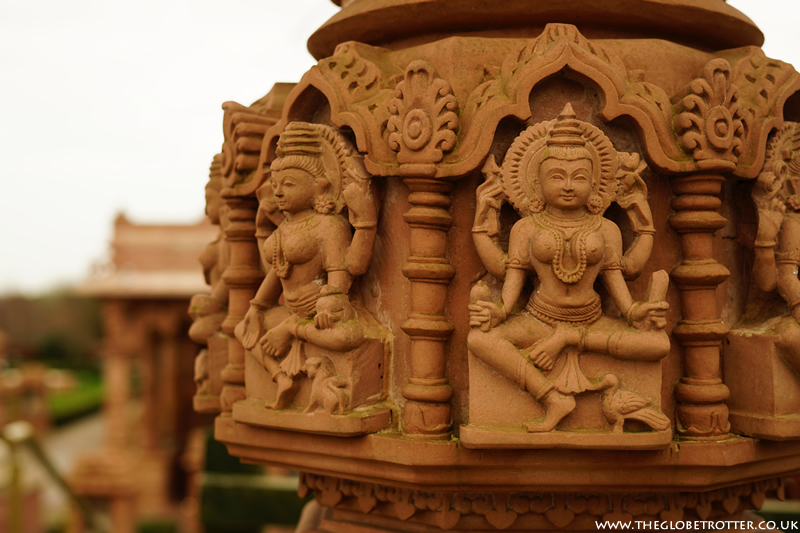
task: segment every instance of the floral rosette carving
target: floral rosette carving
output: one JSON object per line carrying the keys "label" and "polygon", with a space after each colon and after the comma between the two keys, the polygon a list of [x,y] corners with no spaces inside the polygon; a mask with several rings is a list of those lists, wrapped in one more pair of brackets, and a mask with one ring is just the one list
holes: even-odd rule
{"label": "floral rosette carving", "polygon": [[731,81],[731,67],[725,59],[714,59],[705,66],[703,76],[694,80],[681,92],[683,96],[677,101],[678,113],[673,122],[680,146],[687,152],[692,154],[699,168],[713,168],[734,169],[742,152],[746,135],[745,120],[745,113],[739,101],[739,91]]}
{"label": "floral rosette carving", "polygon": [[458,103],[448,82],[438,77],[435,69],[428,63],[422,60],[413,62],[407,67],[404,80],[397,85],[395,96],[389,104],[390,117],[387,126],[388,136],[387,140],[390,148],[398,153],[397,159],[400,164],[431,164],[441,161],[445,152],[453,150],[457,142],[458,118]]}

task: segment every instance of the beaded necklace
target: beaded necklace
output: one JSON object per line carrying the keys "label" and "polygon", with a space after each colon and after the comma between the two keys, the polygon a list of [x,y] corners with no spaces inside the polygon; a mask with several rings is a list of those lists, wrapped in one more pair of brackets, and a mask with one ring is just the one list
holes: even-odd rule
{"label": "beaded necklace", "polygon": [[[547,230],[553,237],[556,243],[556,247],[552,263],[552,270],[561,281],[570,284],[577,283],[583,276],[586,270],[587,264],[586,242],[589,235],[599,230],[601,225],[601,217],[596,215],[585,215],[576,219],[562,219],[544,211],[533,215],[534,220],[537,225]],[[578,255],[576,265],[567,271],[564,266],[564,258],[566,253],[575,260],[573,248],[577,248]]]}
{"label": "beaded necklace", "polygon": [[275,237],[275,243],[273,251],[272,264],[274,270],[276,274],[280,279],[284,279],[288,278],[291,272],[292,264],[286,259],[284,251],[284,242],[285,238],[299,231],[305,231],[310,230],[317,226],[321,220],[321,216],[317,214],[312,214],[311,216],[302,220],[290,222],[284,220],[279,226],[274,233]]}

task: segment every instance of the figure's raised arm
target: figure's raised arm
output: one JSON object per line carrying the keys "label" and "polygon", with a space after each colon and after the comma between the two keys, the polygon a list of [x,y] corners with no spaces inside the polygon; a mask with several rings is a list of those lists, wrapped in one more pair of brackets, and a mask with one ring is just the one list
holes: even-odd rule
{"label": "figure's raised arm", "polygon": [[374,241],[377,229],[378,213],[379,209],[377,197],[374,190],[374,186],[369,179],[355,178],[344,188],[343,196],[348,209],[348,214],[350,223],[354,229],[352,240],[347,250],[346,257],[347,270],[351,276],[357,276],[365,273],[372,257]]}
{"label": "figure's raised arm", "polygon": [[603,261],[603,269],[601,273],[603,283],[623,316],[627,314],[634,302],[623,275],[623,269],[620,258],[622,254],[622,238],[619,228],[611,221],[603,218],[602,232],[605,242],[605,251]]}
{"label": "figure's raised arm", "polygon": [[[758,214],[758,224],[756,238],[754,244],[754,253],[753,276],[757,285],[762,291],[769,292],[774,291],[779,285],[777,270],[787,271],[787,268],[776,268],[775,253],[776,240],[784,220],[786,205],[780,195],[788,170],[787,165],[782,162],[776,162],[762,172],[758,177],[752,191],[752,197]],[[787,279],[783,281],[784,285],[790,283]]]}
{"label": "figure's raised arm", "polygon": [[642,271],[652,252],[655,232],[651,210],[647,200],[648,193],[646,185],[641,176],[647,167],[646,162],[642,160],[638,153],[622,153],[618,154],[620,166],[617,175],[619,186],[616,202],[626,211],[636,238],[622,257],[623,276],[627,279],[635,279]]}
{"label": "figure's raised arm", "polygon": [[498,242],[499,226],[499,212],[505,197],[500,180],[500,172],[495,163],[494,155],[490,155],[483,169],[485,180],[476,190],[476,212],[472,231],[475,246],[481,260],[489,273],[501,280],[505,279],[507,257]]}

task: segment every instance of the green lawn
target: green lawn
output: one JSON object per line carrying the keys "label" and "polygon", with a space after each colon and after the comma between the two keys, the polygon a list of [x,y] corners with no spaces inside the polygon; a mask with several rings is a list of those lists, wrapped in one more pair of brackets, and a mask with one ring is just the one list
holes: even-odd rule
{"label": "green lawn", "polygon": [[74,390],[62,393],[52,394],[48,399],[48,406],[53,424],[60,425],[74,420],[80,417],[97,411],[102,407],[104,394],[104,386],[100,375],[92,372],[77,371],[76,376],[79,384]]}

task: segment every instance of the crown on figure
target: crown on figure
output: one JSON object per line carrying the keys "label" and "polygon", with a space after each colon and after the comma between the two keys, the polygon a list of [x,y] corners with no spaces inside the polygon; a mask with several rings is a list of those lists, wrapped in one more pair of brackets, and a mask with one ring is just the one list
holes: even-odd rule
{"label": "crown on figure", "polygon": [[550,135],[546,142],[548,147],[584,147],[586,143],[580,124],[570,103],[567,103],[559,115],[550,132]]}

